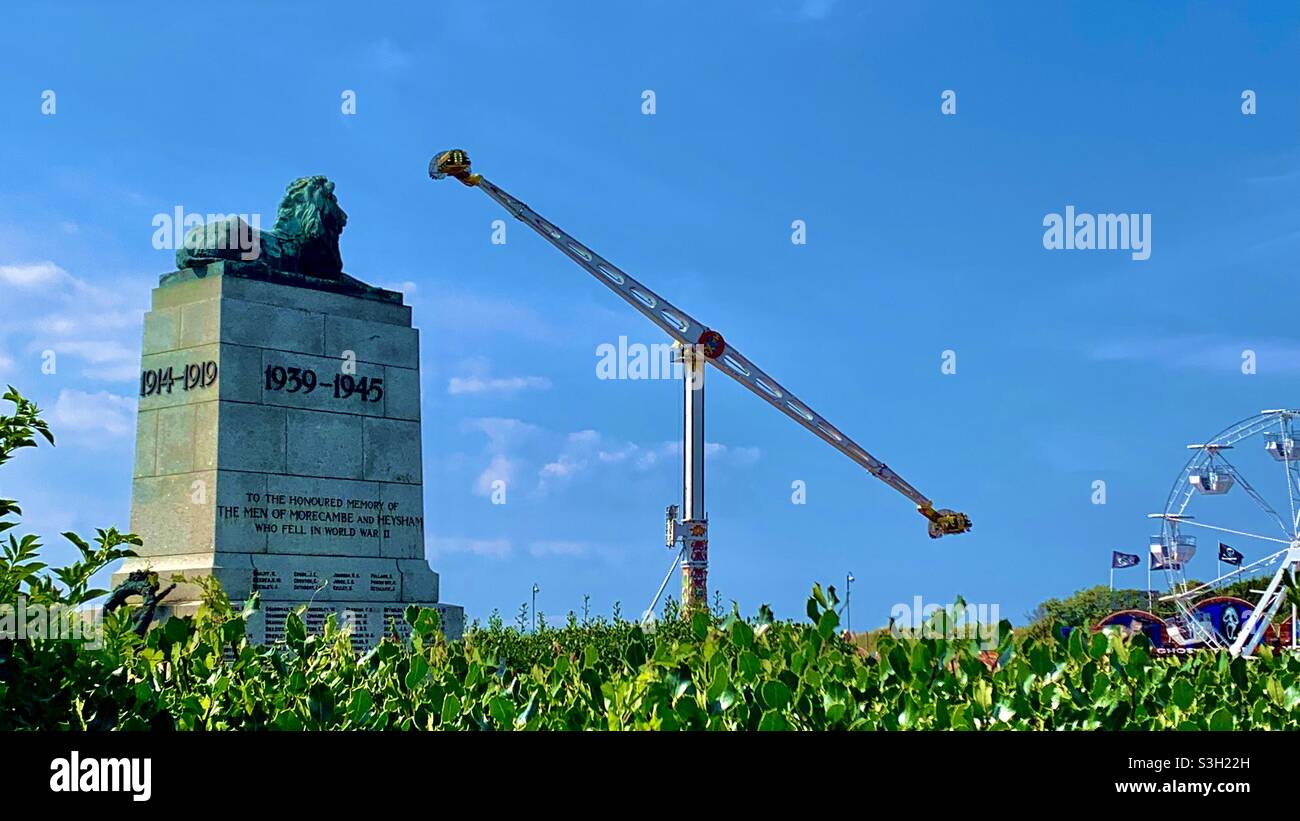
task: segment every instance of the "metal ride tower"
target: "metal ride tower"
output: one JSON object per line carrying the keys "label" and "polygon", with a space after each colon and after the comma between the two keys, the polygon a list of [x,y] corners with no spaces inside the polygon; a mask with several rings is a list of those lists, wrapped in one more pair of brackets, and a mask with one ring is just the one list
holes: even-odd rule
{"label": "metal ride tower", "polygon": [[451,177],[470,187],[477,187],[641,313],[673,339],[684,370],[683,496],[680,520],[676,504],[667,508],[666,541],[670,548],[678,548],[681,561],[683,613],[688,614],[698,608],[707,608],[708,525],[704,504],[704,372],[709,363],[908,498],[928,521],[930,538],[970,531],[971,523],[968,515],[947,509],[936,509],[931,501],[884,464],[810,408],[726,342],[720,333],[707,327],[537,214],[531,208],[471,169],[470,159],[464,150],[454,149],[436,154],[429,166],[430,177],[436,180]]}

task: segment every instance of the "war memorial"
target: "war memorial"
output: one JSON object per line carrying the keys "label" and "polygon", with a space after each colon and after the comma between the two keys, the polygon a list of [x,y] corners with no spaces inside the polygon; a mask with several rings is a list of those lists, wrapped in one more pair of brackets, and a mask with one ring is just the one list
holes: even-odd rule
{"label": "war memorial", "polygon": [[177,271],[162,275],[144,322],[130,527],[145,543],[114,575],[115,584],[144,569],[163,579],[186,578],[165,599],[162,614],[192,614],[200,603],[199,577],[213,576],[236,604],[257,592],[262,608],[249,625],[250,639],[269,643],[281,637],[288,612],[303,604],[308,628],[319,629],[330,614],[351,628],[355,647],[368,649],[389,631],[403,629],[403,611],[410,603],[438,610],[447,636],[460,637],[464,609],[440,602],[439,577],[425,560],[422,482],[419,336],[401,293],[373,287],[343,273],[338,240],[347,219],[325,177],[308,177],[291,183],[271,230],[260,231],[237,216],[192,228],[177,253]]}

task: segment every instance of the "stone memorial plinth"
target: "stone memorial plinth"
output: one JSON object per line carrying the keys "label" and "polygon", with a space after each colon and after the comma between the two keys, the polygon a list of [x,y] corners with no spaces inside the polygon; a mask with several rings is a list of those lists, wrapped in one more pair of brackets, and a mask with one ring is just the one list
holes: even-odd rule
{"label": "stone memorial plinth", "polygon": [[[400,294],[368,286],[341,273],[325,278],[262,269],[219,259],[164,275],[145,316],[131,523],[145,544],[113,577],[116,584],[132,570],[151,569],[165,581],[175,574],[215,576],[236,605],[256,590],[263,606],[250,628],[253,641],[274,641],[282,635],[285,617],[294,606],[309,603],[307,627],[318,627],[330,612],[351,626],[356,647],[371,647],[394,621],[402,631],[404,607],[412,603],[439,610],[447,636],[460,637],[464,610],[439,602],[439,577],[425,562],[421,456],[419,338]],[[196,610],[200,591],[195,584],[181,584],[163,602],[173,614]]]}

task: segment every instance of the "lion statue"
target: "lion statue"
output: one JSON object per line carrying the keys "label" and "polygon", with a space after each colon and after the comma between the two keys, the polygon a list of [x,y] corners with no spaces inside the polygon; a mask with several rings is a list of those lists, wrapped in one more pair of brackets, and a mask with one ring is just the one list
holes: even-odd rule
{"label": "lion statue", "polygon": [[177,269],[201,267],[220,260],[233,261],[273,271],[294,273],[326,279],[340,279],[343,267],[339,247],[339,237],[347,222],[347,215],[340,207],[334,194],[335,185],[322,175],[296,179],[288,187],[278,209],[276,221],[271,231],[260,231],[256,225],[250,225],[237,215],[213,219],[186,232],[182,246],[176,253]]}

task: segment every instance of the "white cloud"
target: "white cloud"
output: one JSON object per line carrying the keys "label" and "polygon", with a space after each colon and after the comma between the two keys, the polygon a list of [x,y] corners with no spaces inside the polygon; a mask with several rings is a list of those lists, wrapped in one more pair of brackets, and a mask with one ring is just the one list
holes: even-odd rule
{"label": "white cloud", "polygon": [[507,492],[517,472],[516,463],[506,456],[499,454],[492,458],[488,465],[479,475],[475,483],[475,494],[486,497],[491,496],[495,489],[494,484],[499,481],[504,482]]}
{"label": "white cloud", "polygon": [[1292,340],[1277,338],[1234,339],[1222,336],[1203,334],[1184,334],[1159,337],[1128,338],[1104,342],[1093,346],[1087,353],[1092,360],[1112,362],[1121,361],[1145,362],[1176,369],[1227,372],[1240,372],[1244,351],[1255,351],[1257,369],[1287,373],[1300,373],[1300,345]]}
{"label": "white cloud", "polygon": [[385,71],[394,71],[409,67],[413,62],[412,54],[394,43],[389,38],[384,38],[370,48],[370,61],[378,68]]}
{"label": "white cloud", "polygon": [[499,452],[523,439],[527,438],[539,430],[536,426],[516,418],[496,417],[479,417],[465,420],[462,424],[462,430],[483,432],[489,439],[489,449],[495,452]]}
{"label": "white cloud", "polygon": [[[587,429],[560,434],[512,417],[485,417],[462,420],[461,431],[483,433],[487,438],[483,451],[487,464],[474,478],[473,493],[486,497],[492,495],[495,480],[505,481],[509,493],[544,493],[575,480],[600,473],[610,473],[626,477],[644,474],[676,465],[680,461],[681,443],[672,441],[648,445],[611,438],[595,430]],[[708,463],[742,467],[754,464],[762,455],[758,448],[707,442],[704,456]]]}
{"label": "white cloud", "polygon": [[518,474],[519,460],[510,455],[539,429],[535,426],[518,419],[498,417],[486,417],[463,420],[461,430],[481,432],[489,438],[484,450],[491,457],[487,467],[480,472],[474,483],[474,492],[478,495],[488,497],[494,492],[493,483],[499,480],[505,482],[508,490]]}
{"label": "white cloud", "polygon": [[133,434],[136,399],[116,395],[106,391],[91,393],[65,388],[60,393],[50,413],[51,424],[55,432],[66,431],[76,433],[103,433],[116,438]]}
{"label": "white cloud", "polygon": [[418,289],[417,283],[409,280],[398,282],[381,283],[379,286],[387,290],[396,291],[408,296],[415,294]]}
{"label": "white cloud", "polygon": [[435,554],[465,553],[492,558],[501,559],[508,557],[512,552],[512,545],[509,539],[477,539],[458,537],[433,537],[430,542]]}
{"label": "white cloud", "polygon": [[[715,442],[705,442],[705,463],[714,462],[738,466],[746,466],[751,465],[758,461],[761,456],[761,451],[758,447],[750,446],[730,446]],[[680,442],[668,443],[668,450],[674,456],[680,456],[683,448]]]}
{"label": "white cloud", "polygon": [[[139,338],[144,310],[135,306],[144,301],[147,290],[118,286],[106,288],[83,281],[49,260],[31,264],[0,265],[0,285],[6,285],[6,322],[0,332],[11,334],[10,346],[23,345],[26,353],[41,355],[50,350],[83,363],[82,375],[100,381],[133,381],[138,377],[140,359]],[[56,363],[60,373],[65,372],[66,364],[61,361]],[[14,338],[21,333],[22,343]],[[0,338],[0,347],[7,340]]]}
{"label": "white cloud", "polygon": [[543,377],[508,377],[486,378],[476,377],[453,377],[449,380],[448,393],[454,395],[491,393],[514,393],[529,389],[548,389],[552,386],[550,380]]}
{"label": "white cloud", "polygon": [[[584,430],[569,434],[561,451],[555,458],[543,464],[539,472],[539,489],[544,491],[558,482],[571,479],[586,472],[609,466],[627,465],[635,472],[642,473],[652,470],[667,461],[677,461],[683,449],[680,442],[675,441],[646,446],[627,441],[612,441],[595,430]],[[761,457],[761,451],[756,447],[736,447],[714,442],[705,442],[705,463],[724,463],[736,466],[751,466]]]}
{"label": "white cloud", "polygon": [[591,546],[585,542],[562,540],[543,540],[532,542],[529,547],[529,552],[535,557],[541,558],[548,556],[577,556],[584,555],[590,552]]}
{"label": "white cloud", "polygon": [[490,365],[486,357],[471,357],[460,362],[458,369],[461,375],[450,378],[448,385],[448,393],[452,395],[465,395],[491,393],[510,394],[524,390],[535,389],[545,390],[551,387],[551,380],[537,376],[494,377],[490,375]]}
{"label": "white cloud", "polygon": [[0,265],[0,282],[20,288],[34,288],[47,287],[73,279],[68,273],[52,262],[44,261],[33,264],[25,265]]}
{"label": "white cloud", "polygon": [[56,312],[37,318],[32,324],[36,330],[59,335],[68,335],[87,330],[106,331],[136,328],[142,324],[144,311],[140,310],[108,310],[83,313]]}
{"label": "white cloud", "polygon": [[829,16],[837,0],[801,0],[800,15],[806,19],[821,20]]}

